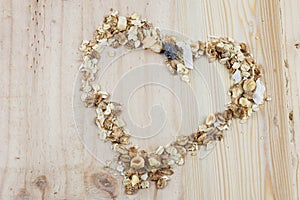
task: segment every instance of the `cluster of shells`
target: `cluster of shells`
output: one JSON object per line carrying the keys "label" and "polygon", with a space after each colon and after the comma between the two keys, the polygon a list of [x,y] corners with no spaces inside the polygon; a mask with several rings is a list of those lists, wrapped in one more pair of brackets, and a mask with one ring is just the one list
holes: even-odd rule
{"label": "cluster of shells", "polygon": [[[166,187],[176,165],[183,165],[187,154],[195,155],[201,145],[207,145],[212,142],[221,140],[224,134],[234,118],[245,120],[263,104],[265,88],[261,80],[262,73],[261,67],[257,65],[246,44],[234,42],[231,38],[212,37],[206,42],[198,41],[190,43],[178,41],[172,36],[162,36],[159,29],[155,27],[148,21],[143,19],[135,13],[130,16],[120,16],[117,11],[111,10],[110,14],[104,18],[103,24],[95,31],[93,39],[83,41],[80,48],[83,53],[83,62],[79,69],[82,74],[82,82],[80,90],[82,91],[81,99],[87,107],[93,107],[96,111],[95,123],[99,128],[99,139],[110,143],[112,148],[117,154],[117,165],[116,170],[124,177],[123,182],[126,194],[134,194],[140,189],[149,188],[151,182],[155,182],[156,187],[160,189]],[[210,62],[217,60],[229,70],[232,79],[229,93],[231,100],[224,111],[209,115],[204,123],[199,126],[198,130],[191,134],[178,136],[174,141],[165,146],[159,146],[154,152],[149,152],[136,146],[130,142],[130,134],[124,130],[125,122],[120,118],[121,108],[119,103],[109,101],[109,93],[102,91],[100,86],[94,83],[98,68],[97,64],[101,53],[106,47],[117,48],[121,46],[130,49],[142,48],[164,56],[166,65],[175,74],[180,74],[182,81],[189,81],[189,74],[193,67],[193,61],[201,56],[206,56]]]}

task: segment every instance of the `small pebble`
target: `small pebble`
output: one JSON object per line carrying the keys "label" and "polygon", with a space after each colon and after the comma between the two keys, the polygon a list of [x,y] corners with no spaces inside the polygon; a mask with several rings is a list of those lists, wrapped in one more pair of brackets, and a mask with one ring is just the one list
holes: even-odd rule
{"label": "small pebble", "polygon": [[163,45],[164,54],[167,58],[168,59],[172,60],[176,58],[177,49],[176,48],[174,44],[170,43],[167,43]]}

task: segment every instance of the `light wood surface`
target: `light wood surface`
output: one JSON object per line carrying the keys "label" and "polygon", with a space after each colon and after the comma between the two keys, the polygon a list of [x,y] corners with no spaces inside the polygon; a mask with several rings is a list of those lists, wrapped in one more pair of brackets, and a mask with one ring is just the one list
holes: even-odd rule
{"label": "light wood surface", "polygon": [[[31,1],[1,0],[0,42],[1,47],[0,140],[0,199],[34,200],[59,199],[77,200],[84,199],[188,199],[275,199],[280,200],[299,199],[300,112],[299,108],[300,78],[299,64],[300,60],[300,50],[294,45],[300,42],[300,2],[296,0],[279,1],[267,0],[240,0],[225,1],[221,0],[161,1],[130,0],[126,1],[41,0]],[[124,195],[119,177],[104,172],[102,168],[106,158],[100,155],[114,155],[99,141],[94,139],[94,132],[82,132],[81,125],[92,120],[92,116],[78,116],[78,107],[73,109],[74,83],[76,86],[78,68],[80,64],[80,53],[78,49],[81,39],[89,39],[110,8],[115,8],[122,14],[136,12],[147,18],[160,28],[179,32],[193,39],[204,39],[209,35],[224,35],[248,43],[258,63],[264,66],[266,93],[272,97],[272,101],[267,104],[245,124],[234,123],[224,139],[206,157],[188,157],[184,166],[176,169],[176,173],[165,190],[156,190],[154,186],[133,196]],[[132,99],[133,105],[124,103],[132,121],[143,127],[152,121],[147,114],[153,105],[162,105],[165,111],[166,127],[150,140],[137,138],[136,142],[149,148],[154,148],[160,142],[165,145],[175,134],[195,129],[195,108],[189,104],[194,98],[179,79],[175,79],[164,70],[162,77],[170,81],[171,85],[164,87],[153,84],[133,93]],[[199,73],[203,75],[208,85],[196,81],[197,74],[193,76],[192,86],[196,91],[197,102],[200,110],[197,116],[205,116],[208,111],[222,109],[227,88],[218,87],[221,79],[225,85],[229,84],[228,76],[221,66],[201,60],[198,67]],[[139,52],[132,61],[131,55],[121,58],[111,65],[111,69],[103,80],[104,87],[112,88],[124,73],[146,61],[150,63],[157,62],[158,58],[152,58],[147,53]],[[99,181],[104,175],[113,182],[111,187],[104,187]],[[120,98],[130,92],[121,87],[119,95],[115,98]],[[132,133],[143,137],[153,133],[149,132]],[[78,130],[80,136],[87,137],[92,134],[89,143],[77,135]],[[158,74],[144,74],[149,80]],[[182,102],[174,100],[174,95],[183,98]],[[172,88],[180,88],[178,93],[172,93]],[[118,69],[119,61],[124,68]],[[73,117],[73,110],[79,119]],[[207,72],[201,71],[211,67]]]}

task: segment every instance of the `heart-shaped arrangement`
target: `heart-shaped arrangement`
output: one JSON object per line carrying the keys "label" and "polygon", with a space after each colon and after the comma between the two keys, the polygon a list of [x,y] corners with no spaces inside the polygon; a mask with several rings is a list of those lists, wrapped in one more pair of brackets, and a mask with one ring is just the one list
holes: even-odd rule
{"label": "heart-shaped arrangement", "polygon": [[[265,88],[261,80],[262,74],[261,66],[258,66],[245,43],[236,43],[233,39],[225,37],[210,37],[207,42],[198,41],[190,43],[183,41],[176,41],[176,38],[172,36],[162,36],[159,29],[153,26],[149,21],[142,19],[136,13],[130,16],[120,16],[117,11],[111,10],[111,14],[105,17],[103,23],[95,32],[93,39],[83,41],[80,48],[83,53],[83,62],[79,69],[82,74],[82,84],[80,89],[82,92],[81,99],[87,107],[91,107],[95,108],[97,116],[95,122],[100,129],[99,134],[100,139],[110,143],[113,150],[117,153],[118,163],[117,170],[124,178],[123,182],[126,194],[134,194],[139,189],[150,188],[150,181],[155,182],[157,188],[161,189],[166,186],[170,176],[174,173],[173,169],[175,165],[183,165],[185,157],[189,152],[194,156],[201,145],[206,145],[212,142],[222,140],[224,131],[228,129],[231,123],[232,119],[240,119],[244,120],[251,116],[253,112],[257,112],[264,101],[264,94]],[[124,129],[125,124],[120,118],[120,104],[109,101],[109,93],[101,90],[99,85],[94,84],[96,74],[98,70],[97,64],[103,49],[108,46],[115,48],[122,46],[131,49],[142,48],[151,52],[164,55],[166,65],[176,74],[180,74],[182,81],[189,81],[189,74],[193,67],[193,61],[201,56],[206,56],[210,62],[217,60],[228,69],[232,79],[229,91],[231,100],[224,111],[209,115],[204,123],[199,126],[198,130],[191,134],[178,136],[175,141],[171,142],[166,146],[160,146],[153,152],[149,152],[136,146],[130,142],[130,135]]]}

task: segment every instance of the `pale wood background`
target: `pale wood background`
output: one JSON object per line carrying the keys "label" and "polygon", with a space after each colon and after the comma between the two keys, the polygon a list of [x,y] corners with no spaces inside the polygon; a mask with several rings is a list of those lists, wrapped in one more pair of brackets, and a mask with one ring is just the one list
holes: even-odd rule
{"label": "pale wood background", "polygon": [[[161,1],[132,0],[128,1],[39,0],[33,1],[1,0],[1,46],[0,141],[0,200],[13,199],[23,200],[32,199],[66,199],[70,200],[89,199],[112,199],[115,194],[117,199],[274,199],[280,200],[299,199],[299,163],[300,141],[299,133],[300,125],[299,95],[300,75],[299,65],[300,59],[300,49],[295,48],[295,44],[300,42],[300,2],[296,0],[279,1],[271,0],[256,1],[252,0],[212,1],[208,0],[174,1],[169,0]],[[262,111],[245,124],[234,123],[224,140],[220,142],[207,158],[200,160],[196,157],[190,157],[184,167],[178,169],[174,179],[166,189],[157,191],[153,188],[129,197],[122,194],[120,181],[111,188],[104,188],[96,181],[101,173],[101,164],[88,152],[77,135],[72,113],[73,86],[80,61],[79,44],[82,39],[89,38],[111,6],[124,14],[135,11],[149,18],[156,26],[181,32],[192,38],[202,39],[209,35],[229,35],[237,40],[247,42],[258,62],[264,66],[267,94],[272,96],[272,101],[264,106]]]}

